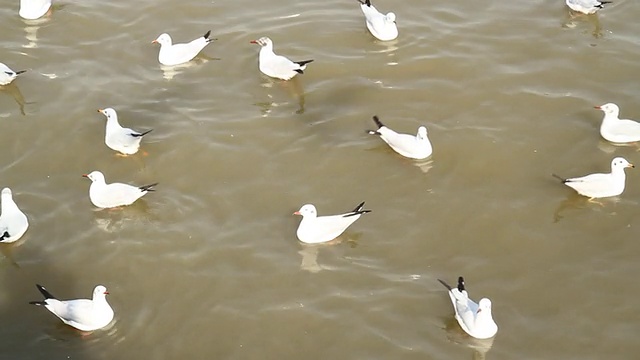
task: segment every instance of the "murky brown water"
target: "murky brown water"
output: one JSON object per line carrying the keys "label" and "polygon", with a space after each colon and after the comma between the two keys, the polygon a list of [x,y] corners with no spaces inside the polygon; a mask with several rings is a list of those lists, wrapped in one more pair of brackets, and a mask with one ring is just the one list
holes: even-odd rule
{"label": "murky brown water", "polygon": [[[604,206],[591,204],[554,180],[549,173],[574,176],[605,170],[616,155],[640,164],[636,147],[614,147],[598,137],[602,113],[591,107],[612,101],[622,106],[622,116],[640,118],[638,2],[619,0],[596,16],[571,19],[562,1],[509,2],[460,0],[455,2],[377,1],[378,9],[397,13],[400,39],[381,44],[368,35],[357,1],[300,2],[287,0],[262,2],[142,1],[59,1],[49,19],[29,23],[18,18],[18,1],[3,0],[0,12],[4,64],[30,71],[0,92],[0,187],[10,186],[32,225],[20,244],[1,247],[0,274],[0,358],[14,359],[471,359],[629,359],[637,357],[639,245],[640,169],[628,170],[627,189],[618,201],[604,200]],[[39,298],[36,281],[63,298],[88,297],[97,283],[106,284],[117,319],[110,329],[81,337],[46,311],[26,304]],[[465,274],[472,298],[490,297],[500,330],[493,342],[475,342],[463,335],[453,318],[450,301],[436,278],[452,281]],[[358,220],[339,244],[305,247],[294,237],[299,218],[289,215],[305,203],[315,203],[322,215],[346,211],[365,199],[372,212]],[[120,211],[94,211],[88,199],[89,181],[79,176],[92,170],[102,170],[108,180],[142,184],[159,181],[157,192]],[[374,113],[395,129],[412,133],[421,124],[427,125],[435,153],[429,161],[418,163],[401,158],[377,139],[365,134]],[[181,43],[210,30],[217,39],[192,66],[174,73],[160,69],[152,40],[165,30]],[[103,143],[105,119],[96,109],[109,106],[118,110],[122,125],[154,130],[142,143],[149,156],[117,157]],[[288,83],[267,79],[257,71],[258,47],[248,41],[270,35],[278,52],[296,59],[314,58],[304,75]]]}

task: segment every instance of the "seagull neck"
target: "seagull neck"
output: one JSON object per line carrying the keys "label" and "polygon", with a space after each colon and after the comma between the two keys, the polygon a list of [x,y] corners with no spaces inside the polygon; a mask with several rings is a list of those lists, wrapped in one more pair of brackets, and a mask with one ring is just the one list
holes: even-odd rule
{"label": "seagull neck", "polygon": [[619,120],[619,113],[605,113],[605,115],[603,119],[603,123],[608,123],[613,122]]}
{"label": "seagull neck", "polygon": [[267,44],[263,46],[262,47],[260,51],[260,55],[265,54],[265,55],[269,55],[274,54],[273,49],[273,44]]}
{"label": "seagull neck", "polygon": [[117,128],[121,127],[118,121],[117,117],[113,116],[115,117],[111,117],[107,118],[107,127],[113,128]]}

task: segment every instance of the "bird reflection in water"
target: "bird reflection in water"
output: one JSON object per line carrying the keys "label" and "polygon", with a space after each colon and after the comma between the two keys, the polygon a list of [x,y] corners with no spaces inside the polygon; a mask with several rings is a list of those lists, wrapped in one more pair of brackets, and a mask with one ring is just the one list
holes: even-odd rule
{"label": "bird reflection in water", "polygon": [[21,114],[25,116],[25,106],[26,102],[20,90],[14,81],[8,85],[0,86],[0,92],[7,94],[13,97],[14,101],[18,104]]}
{"label": "bird reflection in water", "polygon": [[[268,88],[273,88],[276,86],[285,90],[289,96],[297,102],[299,108],[294,112],[297,114],[304,114],[305,97],[304,90],[300,81],[297,76],[288,81],[272,78],[267,76],[263,76],[264,81],[261,83],[261,87]],[[257,105],[263,107],[263,116],[270,112],[270,107],[275,107],[281,105],[273,102],[268,103],[258,103]],[[268,93],[269,99],[274,97]]]}
{"label": "bird reflection in water", "polygon": [[588,15],[571,11],[570,11],[568,16],[562,26],[566,28],[573,29],[577,27],[579,22],[586,22],[590,23],[593,27],[591,34],[595,38],[599,38],[603,37],[602,27],[597,14]]}
{"label": "bird reflection in water", "polygon": [[325,243],[317,244],[307,244],[299,242],[303,248],[298,252],[302,257],[300,269],[306,271],[313,273],[317,273],[323,270],[328,270],[332,268],[318,263],[319,249],[346,243],[352,248],[356,248],[359,235],[357,234],[353,234],[348,237],[344,234],[333,240]]}
{"label": "bird reflection in water", "polygon": [[460,327],[454,317],[446,319],[446,331],[448,340],[472,349],[472,360],[482,360],[486,359],[486,354],[492,347],[495,338],[485,339],[476,339],[466,334]]}

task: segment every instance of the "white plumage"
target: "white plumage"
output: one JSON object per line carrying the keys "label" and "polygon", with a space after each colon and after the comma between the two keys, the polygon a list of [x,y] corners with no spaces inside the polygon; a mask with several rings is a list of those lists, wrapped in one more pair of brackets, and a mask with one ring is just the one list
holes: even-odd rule
{"label": "white plumage", "polygon": [[114,109],[110,108],[97,110],[107,117],[105,136],[105,143],[108,147],[125,155],[131,155],[136,153],[139,149],[142,137],[152,131],[151,129],[141,133],[128,128],[123,128],[119,123],[117,113]]}
{"label": "white plumage", "polygon": [[23,18],[29,20],[34,20],[39,18],[45,15],[49,10],[52,4],[52,0],[20,0],[20,4],[19,15]]}
{"label": "white plumage", "polygon": [[402,134],[398,133],[384,125],[377,116],[373,116],[374,121],[378,127],[378,129],[374,131],[369,129],[368,134],[377,135],[391,147],[396,152],[405,157],[415,159],[424,159],[428,157],[432,154],[432,146],[428,138],[426,127],[420,126],[416,135]]}
{"label": "white plumage", "polygon": [[23,73],[27,71],[26,70],[16,71],[13,70],[9,68],[9,67],[2,63],[0,63],[0,85],[6,85],[10,84],[13,80],[15,80],[18,75]]}
{"label": "white plumage", "polygon": [[614,143],[626,143],[640,141],[640,123],[636,121],[627,119],[619,119],[619,107],[613,103],[608,103],[594,108],[604,111],[604,117],[600,129],[600,133],[603,138]]}
{"label": "white plumage", "polygon": [[384,41],[395,40],[398,36],[398,31],[396,21],[396,15],[392,12],[385,14],[380,13],[371,3],[370,0],[358,0],[361,4],[361,9],[365,17],[365,22],[367,27],[371,34],[379,40]]}
{"label": "white plumage", "polygon": [[368,210],[363,210],[364,202],[361,202],[354,210],[340,215],[318,216],[317,211],[314,205],[310,204],[303,205],[299,211],[294,212],[294,215],[301,215],[303,218],[297,230],[297,236],[300,241],[311,244],[327,242],[336,238],[340,235],[363,214],[372,211]]}
{"label": "white plumage", "polygon": [[570,178],[566,179],[554,174],[552,175],[561,180],[566,185],[572,188],[582,195],[591,198],[599,198],[617,196],[622,194],[625,188],[625,181],[626,177],[624,169],[628,167],[634,167],[634,165],[629,163],[627,160],[621,157],[616,157],[611,161],[611,173],[597,173],[575,178]]}
{"label": "white plumage", "polygon": [[566,0],[566,5],[574,11],[579,12],[586,14],[592,14],[603,8],[605,4],[611,3],[611,1],[587,0]]}
{"label": "white plumage", "polygon": [[16,241],[22,237],[29,227],[27,216],[18,208],[12,197],[12,191],[8,188],[4,188],[1,193],[0,233],[0,242],[5,243],[11,243]]}
{"label": "white plumage", "polygon": [[307,64],[314,60],[308,60],[296,62],[292,61],[285,57],[275,54],[273,50],[273,43],[271,39],[267,37],[263,37],[259,39],[250,42],[261,46],[259,57],[259,68],[261,72],[268,76],[285,80],[289,80],[298,74],[302,74],[305,69]]}
{"label": "white plumage", "polygon": [[166,33],[161,34],[157,39],[152,42],[160,44],[160,47],[158,59],[161,64],[168,66],[178,65],[190,61],[198,55],[202,49],[215,39],[210,39],[210,30],[202,36],[188,43],[173,44],[170,35]]}
{"label": "white plumage", "polygon": [[94,171],[89,174],[82,175],[92,181],[89,192],[91,202],[98,208],[110,208],[129,205],[146,194],[150,191],[154,191],[153,187],[158,183],[138,187],[122,183],[116,183],[106,184],[104,175],[99,171]]}

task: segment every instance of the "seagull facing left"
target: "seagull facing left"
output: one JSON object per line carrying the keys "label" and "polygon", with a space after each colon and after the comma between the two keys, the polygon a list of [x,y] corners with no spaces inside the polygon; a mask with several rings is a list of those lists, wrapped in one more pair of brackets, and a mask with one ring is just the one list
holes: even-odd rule
{"label": "seagull facing left", "polygon": [[249,41],[252,43],[260,45],[261,47],[259,54],[259,68],[261,72],[268,76],[284,80],[288,80],[299,74],[303,74],[307,64],[315,60],[307,60],[295,62],[290,60],[286,57],[275,54],[273,50],[273,43],[271,39],[267,37],[261,37],[261,39]]}
{"label": "seagull facing left", "polygon": [[551,175],[558,178],[566,185],[576,190],[579,194],[591,198],[589,199],[618,196],[624,192],[626,176],[624,170],[629,167],[633,168],[635,166],[622,157],[615,157],[611,163],[611,172],[606,174],[602,173],[597,173],[575,178],[570,178],[566,179],[554,174]]}
{"label": "seagull facing left", "polygon": [[107,120],[106,124],[105,143],[108,147],[125,155],[131,155],[136,153],[139,149],[142,137],[152,131],[152,129],[145,131],[141,133],[128,128],[123,128],[119,123],[117,113],[113,108],[98,109],[98,111],[106,116]]}
{"label": "seagull facing left", "polygon": [[573,10],[577,12],[583,13],[588,15],[593,14],[602,8],[606,4],[612,3],[612,1],[587,0],[566,0],[566,5]]}
{"label": "seagull facing left", "polygon": [[356,208],[349,212],[340,215],[318,216],[317,211],[314,205],[310,204],[303,205],[300,210],[293,213],[295,215],[301,215],[303,218],[297,230],[297,236],[300,241],[305,243],[312,244],[327,242],[336,238],[340,235],[363,214],[370,212],[372,210],[363,210],[364,202],[362,202]]}
{"label": "seagull facing left", "polygon": [[12,197],[12,191],[8,188],[4,188],[1,193],[0,233],[0,243],[11,243],[20,239],[27,230],[29,225],[26,215],[18,208]]}
{"label": "seagull facing left", "polygon": [[88,178],[92,181],[89,192],[91,202],[98,208],[112,208],[131,204],[146,194],[150,191],[156,191],[152,188],[159,183],[156,183],[138,187],[122,183],[116,183],[106,184],[104,175],[99,171],[94,171],[89,174],[82,175]]}
{"label": "seagull facing left", "polygon": [[373,116],[373,120],[379,128],[374,131],[369,129],[368,134],[377,135],[391,147],[396,152],[405,157],[415,159],[424,159],[428,157],[432,154],[432,146],[428,138],[426,127],[420,126],[418,129],[417,135],[402,134],[398,133],[384,125],[377,116]]}
{"label": "seagull facing left", "polygon": [[182,64],[190,61],[198,55],[202,49],[215,39],[209,38],[211,31],[209,30],[202,36],[188,43],[172,44],[172,40],[169,34],[165,33],[161,34],[157,39],[152,41],[152,43],[157,43],[161,46],[159,53],[158,60],[162,65],[171,66]]}
{"label": "seagull facing left", "polygon": [[438,279],[448,290],[449,295],[454,308],[455,317],[462,329],[469,335],[477,339],[487,339],[496,335],[498,328],[492,317],[491,302],[488,298],[483,298],[477,303],[470,299],[464,285],[464,278],[459,276],[457,288],[453,288],[442,280]]}
{"label": "seagull facing left", "polygon": [[43,306],[65,323],[81,331],[92,331],[100,329],[108,325],[112,320],[114,316],[114,311],[106,300],[106,295],[109,294],[105,286],[99,285],[94,288],[92,299],[57,300],[46,288],[38,284],[36,286],[45,299],[42,301],[32,301],[28,303],[35,305]]}
{"label": "seagull facing left", "polygon": [[619,107],[613,103],[608,103],[594,108],[601,110],[605,113],[600,129],[600,133],[603,138],[614,143],[626,143],[640,141],[640,123],[636,121],[627,119],[619,119]]}
{"label": "seagull facing left", "polygon": [[396,23],[396,15],[392,12],[385,14],[380,13],[372,4],[370,0],[358,0],[361,5],[361,9],[365,16],[365,22],[367,27],[371,34],[379,40],[384,41],[395,40],[398,36],[398,31]]}
{"label": "seagull facing left", "polygon": [[25,72],[26,72],[26,70],[16,71],[13,70],[9,68],[9,67],[2,63],[0,63],[0,85],[6,85],[10,84],[13,80],[15,80],[17,76]]}

